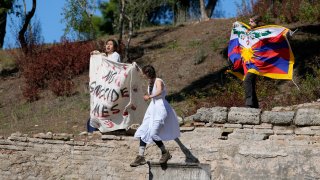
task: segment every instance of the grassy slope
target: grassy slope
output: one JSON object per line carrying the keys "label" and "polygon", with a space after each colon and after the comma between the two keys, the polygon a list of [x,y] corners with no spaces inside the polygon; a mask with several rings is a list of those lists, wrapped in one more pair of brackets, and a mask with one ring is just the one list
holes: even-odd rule
{"label": "grassy slope", "polygon": [[[139,65],[152,64],[157,70],[158,76],[164,79],[167,85],[169,92],[169,99],[179,115],[186,116],[195,112],[198,107],[205,106],[227,105],[218,103],[225,97],[215,97],[217,91],[223,92],[231,87],[232,91],[242,91],[241,86],[241,82],[236,80],[226,81],[226,77],[224,74],[224,69],[227,65],[226,52],[231,26],[234,20],[230,19],[219,19],[198,23],[187,24],[174,27],[160,27],[148,28],[138,32],[132,41],[132,47],[131,52],[132,56]],[[36,102],[30,103],[26,103],[23,99],[21,92],[23,85],[23,78],[19,77],[1,77],[0,82],[0,135],[8,135],[13,132],[18,131],[29,134],[48,131],[59,132],[78,133],[85,130],[85,124],[89,114],[89,95],[87,87],[88,81],[88,71],[74,80],[77,87],[77,93],[70,97],[54,97],[51,92],[45,91],[41,94],[42,98]],[[296,70],[296,74],[304,75],[306,65],[312,66],[319,61],[320,54],[318,50],[320,45],[319,25],[312,25],[304,26],[295,24],[285,26],[292,28],[299,27],[300,30],[292,41],[292,45],[297,61]],[[280,85],[279,94],[284,92],[293,87],[292,83],[284,82],[276,82],[276,85]],[[237,98],[230,101],[238,102],[230,105],[242,105],[242,99]],[[234,82],[234,86],[226,85]]]}

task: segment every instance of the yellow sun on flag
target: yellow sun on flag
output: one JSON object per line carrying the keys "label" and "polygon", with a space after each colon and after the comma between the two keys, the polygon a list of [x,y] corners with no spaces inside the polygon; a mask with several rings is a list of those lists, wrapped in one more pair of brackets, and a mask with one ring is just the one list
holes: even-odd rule
{"label": "yellow sun on flag", "polygon": [[241,57],[243,58],[244,62],[251,62],[254,60],[252,60],[254,53],[254,51],[250,48],[242,48],[241,51]]}

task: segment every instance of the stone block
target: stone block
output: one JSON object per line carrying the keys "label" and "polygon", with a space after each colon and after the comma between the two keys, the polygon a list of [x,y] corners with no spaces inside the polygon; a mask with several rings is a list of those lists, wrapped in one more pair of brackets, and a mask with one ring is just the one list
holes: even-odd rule
{"label": "stone block", "polygon": [[183,132],[192,131],[196,128],[193,126],[191,127],[180,127],[180,132]]}
{"label": "stone block", "polygon": [[104,140],[121,140],[121,137],[120,136],[110,135],[102,135],[101,139]]}
{"label": "stone block", "polygon": [[243,126],[244,127],[242,128],[251,129],[255,126],[253,125],[248,125],[244,124]]}
{"label": "stone block", "polygon": [[149,167],[149,179],[164,180],[173,179],[178,180],[193,179],[210,180],[211,178],[211,173],[210,166],[209,164],[189,163],[169,163],[164,165],[162,164],[151,162],[152,163],[148,163]]}
{"label": "stone block", "polygon": [[311,108],[307,109],[298,109],[296,113],[296,115],[294,119],[294,124],[300,126],[320,126],[320,109],[314,109]]}
{"label": "stone block", "polygon": [[66,144],[74,146],[84,146],[85,144],[85,142],[81,141],[67,141]]}
{"label": "stone block", "polygon": [[271,125],[273,124],[263,123],[259,125],[254,125],[253,129],[272,129],[273,126]]}
{"label": "stone block", "polygon": [[242,128],[242,124],[231,124],[227,123],[222,126],[225,128],[240,128],[238,129]]}
{"label": "stone block", "polygon": [[292,140],[294,137],[291,135],[283,135],[278,134],[274,135],[270,135],[269,138],[271,140]]}
{"label": "stone block", "polygon": [[72,137],[73,139],[73,134],[61,133],[56,133],[55,135],[54,133],[52,139],[57,140],[69,141]]}
{"label": "stone block", "polygon": [[221,131],[223,133],[232,133],[234,130],[234,128],[222,128]]}
{"label": "stone block", "polygon": [[223,127],[224,125],[225,124],[213,123],[212,127]]}
{"label": "stone block", "polygon": [[27,139],[29,138],[25,137],[12,136],[8,137],[9,140],[14,141],[27,142],[29,140]]}
{"label": "stone block", "polygon": [[59,140],[47,140],[46,143],[49,144],[65,144],[65,141]]}
{"label": "stone block", "polygon": [[196,132],[195,133],[200,135],[199,137],[207,136],[215,138],[219,138],[220,137],[222,132],[221,128],[208,128],[202,127],[204,128],[194,128],[196,129],[192,132]]}
{"label": "stone block", "polygon": [[232,133],[228,135],[228,139],[231,140],[245,140],[247,138],[247,134],[243,133]]}
{"label": "stone block", "polygon": [[275,132],[271,129],[254,129],[254,133],[256,134],[260,134],[273,135],[274,133]]}
{"label": "stone block", "polygon": [[239,133],[252,134],[254,133],[254,130],[252,129],[235,129],[234,131],[235,133]]}
{"label": "stone block", "polygon": [[0,149],[14,150],[17,151],[24,151],[27,149],[24,147],[22,147],[14,145],[0,145]]}
{"label": "stone block", "polygon": [[246,138],[247,140],[260,141],[268,139],[268,135],[264,134],[249,134],[251,135],[246,135]]}
{"label": "stone block", "polygon": [[310,129],[313,130],[320,130],[320,126],[310,126]]}
{"label": "stone block", "polygon": [[196,114],[191,116],[194,121],[208,122],[219,123],[225,123],[227,119],[227,113],[228,109],[225,107],[220,107],[204,108],[205,107],[198,109]]}
{"label": "stone block", "polygon": [[253,133],[253,129],[234,129],[233,133],[232,133],[228,135],[228,139],[235,139],[244,140],[250,138],[249,136],[254,135]]}
{"label": "stone block", "polygon": [[206,123],[204,122],[193,122],[193,125],[197,127],[201,126],[205,126]]}
{"label": "stone block", "polygon": [[228,120],[226,120],[230,123],[239,124],[260,124],[260,117],[261,109],[247,108],[237,107],[233,107],[229,109],[231,110],[230,111],[228,115]]}
{"label": "stone block", "polygon": [[289,125],[293,123],[294,113],[294,111],[277,112],[275,111],[264,111],[261,115],[261,121],[265,123],[269,123],[279,125]]}
{"label": "stone block", "polygon": [[296,128],[294,132],[296,135],[308,135],[312,136],[315,135],[315,131],[311,130],[311,128],[309,127],[303,127],[301,128]]}
{"label": "stone block", "polygon": [[291,129],[287,129],[289,130],[274,130],[274,134],[279,135],[289,135],[294,134],[294,131]]}
{"label": "stone block", "polygon": [[184,120],[184,124],[187,124],[194,121],[194,115],[190,115],[192,116],[185,117]]}
{"label": "stone block", "polygon": [[0,143],[0,145],[9,145],[13,144],[13,142],[9,140],[2,140],[1,138]]}
{"label": "stone block", "polygon": [[33,143],[44,144],[46,141],[44,139],[34,138],[28,138],[28,141]]}

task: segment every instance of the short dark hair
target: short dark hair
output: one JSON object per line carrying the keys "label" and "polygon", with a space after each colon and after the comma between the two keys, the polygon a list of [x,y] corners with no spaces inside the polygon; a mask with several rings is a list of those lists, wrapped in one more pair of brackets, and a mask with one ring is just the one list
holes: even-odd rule
{"label": "short dark hair", "polygon": [[156,78],[156,73],[154,67],[150,65],[147,65],[142,68],[142,72],[149,78]]}
{"label": "short dark hair", "polygon": [[114,50],[117,51],[118,51],[118,44],[116,40],[112,39],[109,39],[106,41],[105,42],[106,45],[109,41],[112,41],[113,42]]}

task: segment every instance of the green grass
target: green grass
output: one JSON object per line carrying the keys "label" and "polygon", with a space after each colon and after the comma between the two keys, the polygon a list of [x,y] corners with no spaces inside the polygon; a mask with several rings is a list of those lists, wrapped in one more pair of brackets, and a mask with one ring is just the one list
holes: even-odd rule
{"label": "green grass", "polygon": [[1,50],[0,53],[0,71],[3,70],[11,70],[15,68],[16,68],[16,63],[14,58],[7,52]]}

